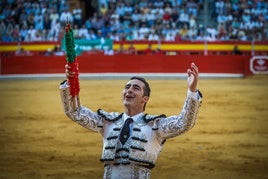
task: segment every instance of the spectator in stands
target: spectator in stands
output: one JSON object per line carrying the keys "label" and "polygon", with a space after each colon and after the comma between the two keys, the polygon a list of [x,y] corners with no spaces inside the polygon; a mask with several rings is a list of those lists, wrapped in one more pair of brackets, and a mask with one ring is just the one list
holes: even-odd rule
{"label": "spectator in stands", "polygon": [[186,6],[187,11],[188,9],[187,13],[189,14],[193,14],[196,18],[197,14],[197,10],[198,6],[197,8],[197,3],[192,0],[188,0],[190,1],[187,1]]}
{"label": "spectator in stands", "polygon": [[52,24],[59,20],[59,15],[56,10],[56,9],[53,8],[51,11],[51,13],[49,17],[51,22],[51,27],[53,27]]}
{"label": "spectator in stands", "polygon": [[217,22],[218,24],[222,23],[226,23],[227,19],[228,18],[224,15],[226,14],[220,13],[217,17]]}
{"label": "spectator in stands", "polygon": [[125,54],[124,44],[122,43],[120,43],[120,45],[118,49],[116,50],[116,54]]}
{"label": "spectator in stands", "polygon": [[175,37],[173,33],[171,31],[165,34],[165,41],[167,42],[171,42],[175,41]]}
{"label": "spectator in stands", "polygon": [[137,41],[141,40],[145,40],[145,36],[138,31],[134,32],[134,36],[133,34],[134,40],[139,40]]}
{"label": "spectator in stands", "polygon": [[138,7],[141,9],[143,9],[147,7],[148,7],[148,5],[147,0],[140,0],[138,3]]}
{"label": "spectator in stands", "polygon": [[27,19],[27,23],[30,28],[31,26],[35,27],[35,18],[34,13],[30,13],[30,14]]}
{"label": "spectator in stands", "polygon": [[158,41],[159,40],[159,36],[157,35],[155,31],[154,31],[150,33],[148,39],[150,41]]}
{"label": "spectator in stands", "polygon": [[136,49],[137,48],[135,48],[133,43],[130,43],[129,47],[126,52],[128,54],[133,55],[137,55],[138,53]]}
{"label": "spectator in stands", "polygon": [[85,26],[86,25],[82,25],[78,32],[78,37],[81,39],[89,39],[89,35],[88,30]]}
{"label": "spectator in stands", "polygon": [[176,26],[177,27],[179,23],[179,18],[178,11],[176,9],[172,9],[172,10],[171,16],[172,26]]}
{"label": "spectator in stands", "polygon": [[12,32],[11,33],[12,38],[13,36],[13,41],[17,42],[21,41],[20,36],[19,32],[20,33],[19,25],[15,25],[15,26]]}
{"label": "spectator in stands", "polygon": [[36,36],[36,28],[35,30],[33,24],[32,26],[31,24],[30,29],[28,29],[28,36],[26,38],[28,42],[31,42],[35,40]]}
{"label": "spectator in stands", "polygon": [[155,1],[154,2],[154,6],[157,8],[161,8],[161,10],[164,6],[164,2],[161,0],[157,0]]}
{"label": "spectator in stands", "polygon": [[84,23],[87,29],[92,29],[92,24],[91,20],[92,22],[91,17],[87,18],[89,19],[86,19],[85,23]]}
{"label": "spectator in stands", "polygon": [[141,18],[141,15],[139,11],[139,9],[135,8],[134,12],[132,13],[131,18],[134,24],[136,23],[140,23],[139,22]]}
{"label": "spectator in stands", "polygon": [[90,28],[89,33],[87,40],[96,40],[97,38],[96,34],[94,32],[92,28],[91,30]]}
{"label": "spectator in stands", "polygon": [[245,41],[247,40],[247,37],[245,31],[241,29],[240,31],[239,29],[238,36],[238,40]]}
{"label": "spectator in stands", "polygon": [[209,25],[206,30],[208,34],[207,40],[210,41],[215,41],[216,39],[216,37],[218,33],[216,29],[211,25]]}
{"label": "spectator in stands", "polygon": [[149,34],[149,29],[144,22],[139,30],[139,33],[145,37],[146,36]]}
{"label": "spectator in stands", "polygon": [[120,39],[119,34],[116,33],[116,31],[113,31],[110,36],[110,38],[114,41],[119,41]]}
{"label": "spectator in stands", "polygon": [[104,55],[110,56],[114,55],[114,51],[111,47],[110,49],[110,46],[108,46],[107,49],[104,50]]}
{"label": "spectator in stands", "polygon": [[197,31],[195,27],[193,26],[192,26],[187,33],[187,36],[189,40],[195,40],[197,37]]}
{"label": "spectator in stands", "polygon": [[28,51],[24,51],[26,50],[22,47],[20,47],[16,50],[15,55],[18,56],[25,56],[30,55],[30,52]]}
{"label": "spectator in stands", "polygon": [[171,22],[172,18],[171,17],[171,12],[167,10],[165,11],[164,12],[163,19],[163,23],[166,24],[171,24],[172,20]]}
{"label": "spectator in stands", "polygon": [[104,25],[104,22],[101,16],[100,16],[96,13],[95,13],[93,18],[92,21],[92,27],[96,33],[99,29],[100,31]]}
{"label": "spectator in stands", "polygon": [[62,0],[60,4],[59,11],[62,12],[67,12],[71,14],[69,11],[70,7],[69,9],[69,4],[67,0]]}
{"label": "spectator in stands", "polygon": [[241,55],[243,53],[239,50],[238,45],[235,45],[232,52],[233,55]]}
{"label": "spectator in stands", "polygon": [[11,35],[6,32],[4,32],[1,36],[1,42],[13,42],[13,40],[12,36],[9,36]]}
{"label": "spectator in stands", "polygon": [[[81,26],[75,22],[79,30],[84,23],[87,29],[93,29],[96,33],[103,28],[106,23],[111,30],[116,32],[115,36],[119,36],[119,39],[124,39],[134,29],[129,28],[131,22],[137,31],[143,28],[143,23],[149,29],[154,25],[157,35],[162,36],[162,32],[165,22],[172,26],[176,25],[179,30],[183,29],[184,24],[187,24],[189,30],[191,26],[195,26],[199,33],[201,27],[197,27],[197,19],[198,9],[203,2],[202,0],[192,0],[186,1],[178,0],[164,1],[158,0],[150,1],[146,0],[132,1],[133,0],[117,1],[102,1],[105,5],[105,10],[96,12],[96,17],[89,17],[90,21],[85,21],[81,22]],[[45,1],[16,1],[9,0],[8,3],[1,3],[0,14],[0,29],[1,29],[7,29],[8,24],[12,24],[8,29],[4,39],[13,41],[17,41],[16,33],[12,33],[17,24],[20,28],[24,27],[29,30],[32,25],[35,30],[41,30],[40,34],[43,40],[60,40],[62,29],[65,25],[67,15],[72,23],[73,14],[66,15],[65,11],[69,11],[69,6],[68,1],[64,0],[58,1],[52,1],[50,5]],[[218,23],[213,27],[219,30],[218,26],[223,22],[225,25],[225,29],[228,35],[224,37],[230,37],[231,32],[236,32],[243,30],[246,36],[241,39],[252,40],[252,34],[256,34],[255,40],[265,40],[267,32],[265,25],[267,24],[268,18],[267,10],[268,4],[266,1],[226,0],[215,0],[215,14],[212,18]],[[62,27],[55,31],[55,22],[61,18]],[[25,36],[21,40],[31,41],[32,39]],[[148,33],[143,35],[145,40],[149,38]],[[223,37],[216,35],[216,41]],[[80,9],[78,14],[82,17]],[[213,40],[213,34],[208,35],[212,38]],[[164,19],[163,18],[164,13],[166,13]],[[3,35],[4,31],[0,30]],[[170,20],[168,15],[171,15]]]}
{"label": "spectator in stands", "polygon": [[82,27],[82,8],[81,10],[80,5],[78,2],[73,10],[72,15],[73,13],[73,21],[74,25],[77,25],[79,29],[80,28]]}
{"label": "spectator in stands", "polygon": [[56,45],[54,48],[53,54],[56,56],[64,56],[65,55],[64,50],[63,52],[60,46],[61,45]]}
{"label": "spectator in stands", "polygon": [[205,41],[206,39],[205,35],[204,35],[203,31],[200,31],[195,40],[198,41]]}
{"label": "spectator in stands", "polygon": [[182,40],[187,40],[188,27],[187,24],[184,24],[183,28],[180,30],[180,35]]}
{"label": "spectator in stands", "polygon": [[147,48],[144,50],[144,54],[147,55],[149,55],[154,54],[154,50],[152,49],[152,45],[153,44],[149,43]]}
{"label": "spectator in stands", "polygon": [[50,41],[56,41],[58,40],[59,32],[60,34],[61,25],[59,19],[55,21],[52,21],[51,24],[51,28],[48,35],[47,39]]}
{"label": "spectator in stands", "polygon": [[196,30],[197,27],[196,18],[193,13],[190,13],[189,18],[189,28],[190,30],[193,26]]}
{"label": "spectator in stands", "polygon": [[51,21],[49,15],[49,13],[45,13],[44,16],[43,24],[44,28],[44,30],[48,32],[51,28]]}
{"label": "spectator in stands", "polygon": [[61,26],[63,26],[64,27],[66,23],[66,18],[68,18],[68,20],[72,25],[73,23],[74,18],[73,20],[73,15],[67,8],[63,8],[63,10],[61,14],[60,13],[60,18],[59,18]]}
{"label": "spectator in stands", "polygon": [[180,14],[179,19],[179,28],[184,27],[184,25],[185,23],[188,27],[189,23],[189,16],[185,9],[184,8]]}
{"label": "spectator in stands", "polygon": [[79,30],[80,30],[77,25],[74,25],[73,28],[73,34],[74,38],[79,38]]}
{"label": "spectator in stands", "polygon": [[102,15],[106,14],[106,13],[108,10],[105,4],[106,3],[101,3],[100,9],[99,10],[101,14]]}
{"label": "spectator in stands", "polygon": [[131,31],[127,34],[126,39],[128,41],[133,41],[134,40],[133,31]]}
{"label": "spectator in stands", "polygon": [[20,38],[22,42],[24,41],[28,33],[28,28],[27,30],[26,25],[23,25],[20,30],[19,33]]}
{"label": "spectator in stands", "polygon": [[52,56],[53,54],[52,50],[49,48],[48,49],[45,53],[45,56]]}
{"label": "spectator in stands", "polygon": [[125,6],[124,8],[125,4],[122,2],[118,2],[117,1],[116,12],[119,16],[119,20],[122,22],[125,12]]}
{"label": "spectator in stands", "polygon": [[225,12],[225,4],[223,0],[216,0],[215,4],[216,14],[220,14]]}

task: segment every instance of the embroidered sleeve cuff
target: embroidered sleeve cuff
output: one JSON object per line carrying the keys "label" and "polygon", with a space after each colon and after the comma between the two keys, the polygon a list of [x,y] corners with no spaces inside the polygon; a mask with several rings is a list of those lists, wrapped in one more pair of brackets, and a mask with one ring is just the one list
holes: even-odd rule
{"label": "embroidered sleeve cuff", "polygon": [[202,97],[202,93],[198,90],[195,91],[197,92],[193,92],[188,89],[187,96],[188,94],[188,96],[200,101],[201,103]]}

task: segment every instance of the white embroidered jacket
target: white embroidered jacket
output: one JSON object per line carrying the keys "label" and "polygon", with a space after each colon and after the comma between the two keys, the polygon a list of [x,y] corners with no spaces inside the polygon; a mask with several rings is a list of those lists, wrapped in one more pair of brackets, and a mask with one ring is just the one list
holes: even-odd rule
{"label": "white embroidered jacket", "polygon": [[132,164],[145,167],[150,169],[154,167],[155,163],[164,143],[166,139],[179,135],[187,131],[193,127],[195,123],[202,96],[199,92],[197,93],[188,92],[181,114],[168,117],[164,115],[153,115],[145,114],[140,118],[133,122],[131,136],[123,146],[119,141],[119,135],[124,124],[123,113],[113,112],[107,112],[103,110],[98,110],[96,113],[83,106],[78,108],[75,111],[72,107],[67,83],[62,83],[60,89],[63,106],[65,114],[71,119],[86,128],[101,133],[103,137],[103,150],[101,160],[107,165],[114,164],[112,165],[128,164]]}

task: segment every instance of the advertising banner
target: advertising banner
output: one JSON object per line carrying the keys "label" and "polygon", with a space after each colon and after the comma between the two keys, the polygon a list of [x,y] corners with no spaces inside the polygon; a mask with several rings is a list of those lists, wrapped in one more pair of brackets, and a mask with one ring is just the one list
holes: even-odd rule
{"label": "advertising banner", "polygon": [[[74,40],[75,46],[76,55],[81,55],[83,51],[101,50],[113,49],[113,43],[111,39],[105,39],[101,38],[103,39],[90,40],[84,39],[76,39]],[[65,49],[64,38],[62,41],[62,48],[65,52]]]}

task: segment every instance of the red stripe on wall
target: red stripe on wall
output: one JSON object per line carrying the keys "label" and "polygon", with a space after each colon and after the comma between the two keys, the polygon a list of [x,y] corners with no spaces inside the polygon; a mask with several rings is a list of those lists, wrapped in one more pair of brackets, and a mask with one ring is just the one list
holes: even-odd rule
{"label": "red stripe on wall", "polygon": [[[230,55],[216,56],[211,55],[205,56],[201,55],[197,56],[193,55],[180,55],[176,56],[154,55],[116,55],[112,56],[96,55],[78,56],[79,67],[80,73],[185,73],[191,62],[195,62],[199,67],[201,73],[225,73],[250,74],[249,65],[250,56],[234,56]],[[1,57],[1,74],[37,74],[60,73],[64,73],[64,67],[66,63],[66,60],[64,56],[49,56],[51,57],[43,56],[22,56],[20,57],[13,56],[9,57]]]}

